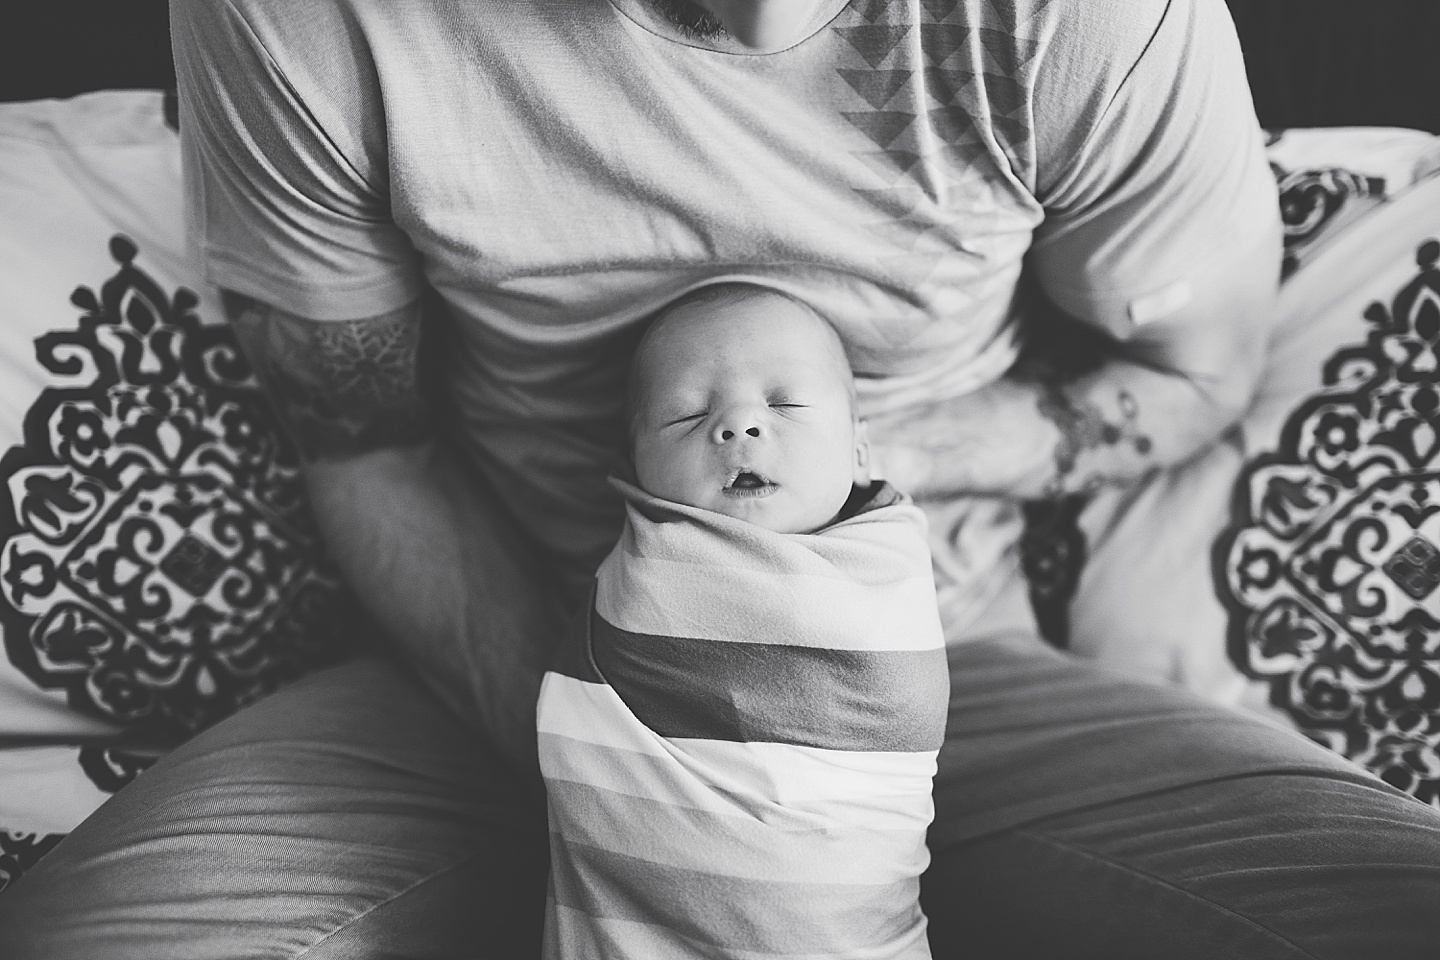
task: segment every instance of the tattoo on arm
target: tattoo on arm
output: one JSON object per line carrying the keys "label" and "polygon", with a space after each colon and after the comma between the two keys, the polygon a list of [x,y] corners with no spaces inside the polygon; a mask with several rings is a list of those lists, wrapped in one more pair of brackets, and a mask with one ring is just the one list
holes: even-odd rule
{"label": "tattoo on arm", "polygon": [[1047,485],[1047,496],[1056,497],[1070,493],[1091,491],[1112,479],[1101,473],[1093,473],[1081,480],[1078,473],[1080,456],[1087,451],[1108,447],[1113,448],[1128,444],[1139,456],[1149,455],[1153,446],[1151,438],[1138,428],[1139,406],[1133,395],[1124,389],[1118,393],[1118,404],[1121,418],[1118,423],[1107,420],[1102,410],[1087,398],[1073,399],[1058,383],[1043,383],[1038,403],[1040,413],[1056,425],[1061,436],[1054,452],[1055,475]]}
{"label": "tattoo on arm", "polygon": [[419,389],[417,373],[421,320],[418,303],[381,315],[357,321],[323,322],[298,317],[229,291],[223,294],[224,308],[253,367],[305,460],[337,459],[385,447],[412,445],[429,438],[432,431],[431,412]]}

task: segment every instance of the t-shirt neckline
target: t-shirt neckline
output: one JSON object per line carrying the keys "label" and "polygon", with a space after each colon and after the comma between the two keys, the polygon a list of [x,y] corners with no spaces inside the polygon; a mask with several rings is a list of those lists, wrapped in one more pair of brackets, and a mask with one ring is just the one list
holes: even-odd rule
{"label": "t-shirt neckline", "polygon": [[728,36],[701,38],[687,32],[664,16],[650,0],[608,0],[617,11],[645,31],[663,39],[684,46],[739,56],[765,56],[783,52],[800,45],[824,29],[848,4],[850,0],[822,0],[799,38],[774,49],[758,49],[749,47]]}

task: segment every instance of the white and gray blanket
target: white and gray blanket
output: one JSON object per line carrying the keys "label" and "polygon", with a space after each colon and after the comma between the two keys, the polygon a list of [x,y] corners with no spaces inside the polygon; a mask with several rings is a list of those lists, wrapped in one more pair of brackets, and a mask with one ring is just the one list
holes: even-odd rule
{"label": "white and gray blanket", "polygon": [[591,609],[577,623],[556,666],[545,678],[539,702],[539,754],[549,796],[552,866],[546,958],[929,958],[924,917],[917,902],[919,878],[929,860],[924,837],[933,813],[931,785],[948,707],[948,677],[922,513],[892,488],[882,487],[858,512],[814,534],[778,534],[729,517],[661,500],[617,479],[629,506],[626,533],[598,572]]}

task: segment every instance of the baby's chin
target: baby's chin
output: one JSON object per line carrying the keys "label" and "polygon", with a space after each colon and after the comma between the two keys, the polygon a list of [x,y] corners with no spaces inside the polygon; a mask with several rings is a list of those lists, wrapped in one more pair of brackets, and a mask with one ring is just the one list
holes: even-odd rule
{"label": "baby's chin", "polygon": [[783,497],[778,490],[774,495],[763,496],[734,497],[723,494],[707,498],[708,502],[694,505],[758,526],[776,533],[791,534],[813,533],[827,525],[834,519],[843,504],[832,507],[826,504],[798,503]]}

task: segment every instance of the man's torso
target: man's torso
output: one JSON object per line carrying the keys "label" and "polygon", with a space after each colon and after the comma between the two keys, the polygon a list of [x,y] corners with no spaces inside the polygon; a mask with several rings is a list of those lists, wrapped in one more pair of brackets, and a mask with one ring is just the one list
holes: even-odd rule
{"label": "man's torso", "polygon": [[[699,284],[726,278],[772,284],[811,303],[836,325],[861,385],[862,414],[967,391],[998,376],[1013,359],[1012,323],[1021,263],[1045,211],[1036,197],[1050,154],[1068,156],[1088,126],[1036,131],[1037,73],[1062,19],[1048,0],[857,0],[791,50],[756,56],[706,49],[671,31],[639,0],[558,0],[492,3],[306,0],[284,5],[255,1],[239,5],[247,25],[342,159],[374,191],[373,215],[390,217],[413,246],[413,264],[447,307],[449,381],[469,452],[545,545],[591,569],[619,531],[620,506],[603,482],[620,449],[624,367],[643,321],[659,306]],[[1105,96],[1078,97],[1080,114],[1102,110]]]}

